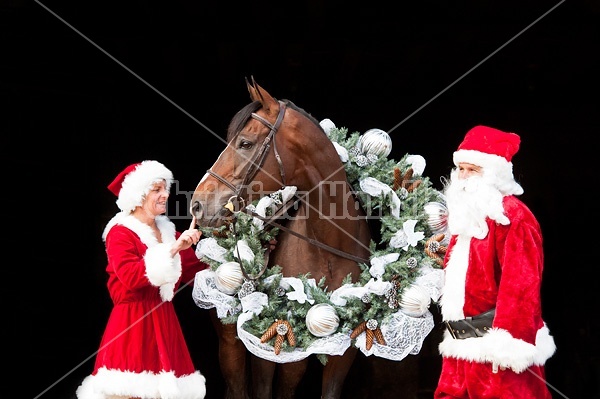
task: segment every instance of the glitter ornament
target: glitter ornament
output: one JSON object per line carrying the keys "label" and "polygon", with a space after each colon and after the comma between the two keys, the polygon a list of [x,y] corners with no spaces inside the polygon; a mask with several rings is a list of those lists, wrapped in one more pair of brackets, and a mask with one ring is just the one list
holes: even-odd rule
{"label": "glitter ornament", "polygon": [[414,257],[410,257],[406,260],[406,264],[409,269],[415,268],[418,264],[418,262],[416,258]]}
{"label": "glitter ornament", "polygon": [[377,320],[373,319],[369,319],[366,324],[367,329],[372,330],[374,330],[378,328],[378,324]]}
{"label": "glitter ornament", "polygon": [[252,281],[246,280],[242,285],[238,293],[238,297],[241,299],[246,296],[252,293],[256,290],[254,283]]}

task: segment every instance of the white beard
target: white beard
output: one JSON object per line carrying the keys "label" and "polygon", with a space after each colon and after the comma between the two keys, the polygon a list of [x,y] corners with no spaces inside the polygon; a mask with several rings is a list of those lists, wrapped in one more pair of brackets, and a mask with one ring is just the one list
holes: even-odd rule
{"label": "white beard", "polygon": [[462,235],[480,239],[485,238],[489,230],[486,221],[486,217],[504,225],[509,224],[509,220],[503,213],[503,195],[492,182],[493,179],[484,173],[480,176],[472,176],[467,179],[458,179],[458,168],[451,171],[450,180],[444,191],[448,210],[448,232],[453,235]]}

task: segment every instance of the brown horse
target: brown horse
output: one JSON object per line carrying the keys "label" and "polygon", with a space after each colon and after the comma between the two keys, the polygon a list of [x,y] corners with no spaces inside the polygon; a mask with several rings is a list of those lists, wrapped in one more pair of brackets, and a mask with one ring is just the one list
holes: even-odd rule
{"label": "brown horse", "polygon": [[[289,101],[278,101],[253,80],[246,83],[252,102],[236,113],[230,123],[227,134],[227,146],[197,186],[191,201],[191,211],[201,226],[217,227],[231,219],[232,211],[239,211],[254,200],[288,186],[295,186],[302,195],[297,197],[293,217],[286,218],[285,229],[277,237],[278,243],[268,258],[268,265],[280,265],[283,276],[292,277],[308,274],[318,281],[324,278],[327,289],[332,291],[341,286],[344,278],[351,274],[353,282],[357,281],[361,270],[356,259],[368,259],[371,234],[364,211],[353,195],[344,167],[333,145],[317,121],[309,114]],[[226,381],[228,398],[293,398],[299,383],[307,369],[308,359],[290,363],[275,363],[251,354],[251,389],[246,368],[246,348],[236,336],[236,324],[222,324],[211,309],[219,337],[219,357],[221,370]],[[342,356],[329,356],[323,368],[321,398],[340,398],[345,379],[356,355],[356,348],[351,346]]]}

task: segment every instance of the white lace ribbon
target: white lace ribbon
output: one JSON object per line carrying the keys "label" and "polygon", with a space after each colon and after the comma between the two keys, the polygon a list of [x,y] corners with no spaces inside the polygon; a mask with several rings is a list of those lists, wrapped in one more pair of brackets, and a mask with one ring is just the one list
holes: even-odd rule
{"label": "white lace ribbon", "polygon": [[192,297],[197,306],[203,309],[207,309],[216,308],[218,317],[223,318],[233,314],[239,313],[241,310],[240,302],[236,299],[237,297],[229,295],[219,291],[215,283],[215,272],[209,269],[206,269],[196,273],[192,293]]}
{"label": "white lace ribbon", "polygon": [[209,258],[218,262],[223,263],[227,262],[224,256],[227,252],[227,250],[219,245],[214,237],[209,237],[199,241],[196,248],[195,253],[198,259],[201,259],[205,256]]}
{"label": "white lace ribbon", "polygon": [[424,340],[434,327],[434,322],[432,314],[428,311],[422,317],[413,317],[406,315],[403,312],[399,311],[394,313],[380,326],[386,345],[381,345],[375,339],[369,351],[366,348],[366,334],[362,333],[356,338],[355,346],[367,356],[373,355],[395,361],[400,361],[410,354],[414,355],[418,354],[422,346]]}
{"label": "white lace ribbon", "polygon": [[275,354],[274,348],[271,343],[261,343],[259,338],[248,332],[243,327],[245,323],[255,317],[253,312],[243,312],[238,318],[237,325],[238,336],[251,353],[261,358],[277,363],[287,363],[300,361],[313,354],[338,355],[342,355],[351,346],[351,340],[348,334],[336,333],[326,337],[318,339],[304,349],[296,348],[282,349],[279,354]]}

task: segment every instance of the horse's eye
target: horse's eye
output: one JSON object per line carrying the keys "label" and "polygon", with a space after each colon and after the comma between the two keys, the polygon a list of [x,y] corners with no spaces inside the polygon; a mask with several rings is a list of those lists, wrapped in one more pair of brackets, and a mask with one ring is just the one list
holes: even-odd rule
{"label": "horse's eye", "polygon": [[253,142],[246,140],[242,140],[239,144],[239,148],[242,149],[248,150],[252,148],[254,144],[253,143]]}

